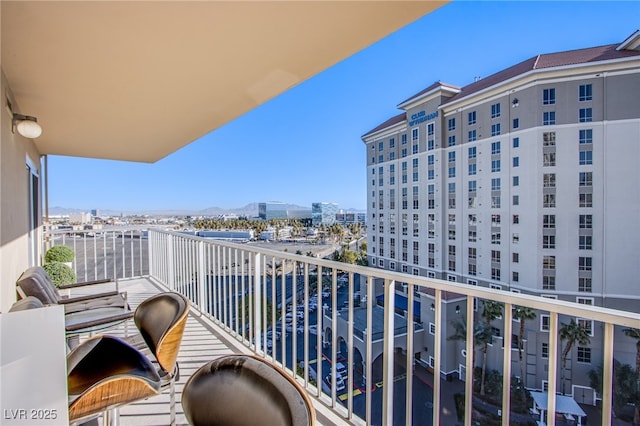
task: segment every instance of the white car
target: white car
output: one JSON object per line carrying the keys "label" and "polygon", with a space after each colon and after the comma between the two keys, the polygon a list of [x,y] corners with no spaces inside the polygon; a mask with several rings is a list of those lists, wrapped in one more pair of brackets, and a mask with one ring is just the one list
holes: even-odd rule
{"label": "white car", "polygon": [[342,378],[345,382],[347,379],[348,373],[346,368],[344,364],[340,362],[339,361],[336,365],[336,371]]}
{"label": "white car", "polygon": [[[345,384],[341,376],[340,375],[336,375],[336,390],[337,392],[341,392],[345,390],[346,389]],[[332,377],[330,374],[325,377],[325,381],[330,388],[332,384]]]}

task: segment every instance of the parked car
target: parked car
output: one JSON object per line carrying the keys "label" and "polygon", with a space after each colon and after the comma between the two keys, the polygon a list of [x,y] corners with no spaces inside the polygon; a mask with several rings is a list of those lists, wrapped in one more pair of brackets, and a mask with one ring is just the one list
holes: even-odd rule
{"label": "parked car", "polygon": [[336,365],[336,371],[342,378],[345,382],[347,379],[348,373],[346,367],[343,363],[339,362]]}
{"label": "parked car", "polygon": [[[337,392],[341,392],[345,390],[346,388],[345,384],[341,376],[340,375],[336,375],[336,390]],[[325,381],[330,388],[332,384],[332,378],[331,374],[330,374],[325,377]]]}

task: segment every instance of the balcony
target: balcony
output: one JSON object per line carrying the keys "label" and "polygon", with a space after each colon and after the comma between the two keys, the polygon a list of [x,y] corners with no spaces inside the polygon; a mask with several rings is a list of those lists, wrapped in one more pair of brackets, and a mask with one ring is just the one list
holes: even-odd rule
{"label": "balcony", "polygon": [[[51,244],[69,244],[76,252],[75,267],[81,279],[116,278],[134,306],[154,292],[170,290],[186,294],[193,304],[179,359],[182,375],[177,387],[179,393],[187,378],[200,366],[219,355],[242,352],[257,354],[285,368],[308,392],[317,408],[319,424],[502,424],[585,424],[629,424],[634,408],[614,398],[614,360],[629,364],[635,363],[636,341],[624,334],[623,329],[640,328],[639,314],[438,280],[258,248],[249,244],[238,244],[204,239],[174,232],[150,230],[146,234],[133,231],[99,231],[95,234],[52,235]],[[122,424],[160,424],[168,417],[168,395],[121,408]],[[573,319],[588,337],[588,342],[575,340],[562,331]],[[592,383],[588,375],[592,370],[600,374],[601,384]],[[344,375],[344,389],[338,381],[325,378]],[[187,423],[178,405],[178,424]],[[482,313],[500,307],[491,317]],[[490,329],[489,337],[478,332]]]}

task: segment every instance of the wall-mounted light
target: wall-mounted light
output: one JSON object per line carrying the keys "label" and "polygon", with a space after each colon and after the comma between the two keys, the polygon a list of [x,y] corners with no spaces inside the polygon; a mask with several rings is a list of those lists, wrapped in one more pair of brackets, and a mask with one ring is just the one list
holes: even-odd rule
{"label": "wall-mounted light", "polygon": [[456,314],[459,314],[461,310],[460,305],[456,305],[455,310]]}
{"label": "wall-mounted light", "polygon": [[514,108],[519,106],[519,100],[516,98],[514,98],[512,102],[512,107],[514,107]]}
{"label": "wall-mounted light", "polygon": [[41,126],[37,122],[37,118],[32,116],[23,115],[15,113],[13,113],[12,123],[13,131],[17,130],[19,134],[27,138],[34,139],[38,137],[42,134],[42,130]]}

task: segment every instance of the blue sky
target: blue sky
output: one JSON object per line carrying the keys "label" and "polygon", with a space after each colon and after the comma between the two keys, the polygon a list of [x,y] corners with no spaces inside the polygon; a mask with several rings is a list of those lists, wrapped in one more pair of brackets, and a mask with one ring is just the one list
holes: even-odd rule
{"label": "blue sky", "polygon": [[[441,8],[274,99],[154,164],[145,164],[55,156],[49,157],[49,206],[54,207],[131,211],[174,209],[236,208],[254,202],[277,200],[310,207],[313,201],[334,201],[342,208],[366,209],[365,148],[359,137],[399,111],[397,104],[438,80],[460,86],[473,82],[476,76],[485,77],[535,55],[621,42],[640,27],[640,2],[550,1],[535,2],[517,1],[484,2],[456,1]],[[92,176],[86,180],[77,176]]]}

